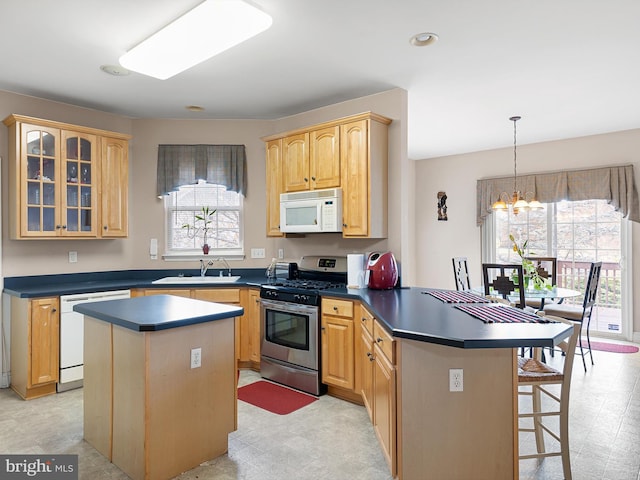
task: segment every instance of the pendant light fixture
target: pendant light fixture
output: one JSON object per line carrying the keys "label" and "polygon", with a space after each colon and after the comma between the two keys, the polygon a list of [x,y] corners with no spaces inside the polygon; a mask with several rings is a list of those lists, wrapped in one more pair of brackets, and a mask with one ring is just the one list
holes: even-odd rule
{"label": "pendant light fixture", "polygon": [[517,133],[516,122],[522,118],[519,116],[513,116],[508,119],[513,122],[514,134],[514,145],[513,149],[514,157],[514,183],[513,192],[510,196],[507,192],[501,192],[499,199],[491,206],[495,210],[507,210],[510,206],[513,210],[513,213],[517,215],[520,210],[537,209],[543,208],[542,204],[536,200],[533,193],[529,193],[532,199],[528,202],[525,197],[529,194],[522,195],[517,186]]}

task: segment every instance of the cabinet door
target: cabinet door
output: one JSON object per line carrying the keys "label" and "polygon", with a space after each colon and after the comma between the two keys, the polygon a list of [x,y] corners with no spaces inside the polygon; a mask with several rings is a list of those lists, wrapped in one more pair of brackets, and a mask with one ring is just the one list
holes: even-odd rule
{"label": "cabinet door", "polygon": [[102,137],[101,142],[101,195],[100,218],[100,235],[104,238],[122,238],[128,236],[128,141],[114,138]]}
{"label": "cabinet door", "polygon": [[341,125],[340,136],[340,146],[342,162],[343,216],[343,237],[366,237],[369,232],[369,214],[370,194],[369,187],[368,136],[367,119]]}
{"label": "cabinet door", "polygon": [[322,381],[327,384],[352,390],[354,386],[354,327],[352,319],[341,318],[322,314]]}
{"label": "cabinet door", "polygon": [[69,131],[62,131],[61,170],[60,174],[61,186],[61,217],[62,227],[60,231],[60,236],[83,237],[95,237],[97,230],[97,209],[93,207],[94,200],[97,196],[97,177],[98,173],[97,152],[97,136]]}
{"label": "cabinet door", "polygon": [[309,179],[310,175],[309,170],[309,132],[283,138],[282,146],[282,171],[284,182],[283,188],[285,192],[291,192],[308,190],[310,187]]}
{"label": "cabinet door", "polygon": [[57,298],[42,298],[30,300],[29,351],[29,387],[58,381],[59,373],[59,307]]}
{"label": "cabinet door", "polygon": [[19,177],[15,179],[19,184],[19,198],[16,214],[19,221],[19,238],[44,237],[56,237],[62,226],[60,205],[62,181],[59,177],[60,171],[60,133],[58,129],[23,123],[19,124],[20,132],[19,146],[15,147],[20,151],[19,163],[20,167]]}
{"label": "cabinet door", "polygon": [[373,386],[374,390],[373,395],[373,426],[377,436],[383,449],[383,452],[390,467],[391,472],[395,477],[396,469],[396,371],[377,344],[374,347]]}
{"label": "cabinet door", "polygon": [[311,189],[321,189],[339,187],[341,171],[340,166],[340,146],[339,141],[340,129],[339,125],[318,130],[315,130],[310,133],[310,159]]}
{"label": "cabinet door", "polygon": [[280,229],[280,195],[282,191],[282,139],[272,140],[266,143],[266,167],[267,223],[267,236],[284,236]]}
{"label": "cabinet door", "polygon": [[260,311],[260,298],[258,290],[249,290],[248,313],[249,319],[248,323],[249,333],[249,346],[250,360],[256,364],[260,364],[260,356],[262,335]]}
{"label": "cabinet door", "polygon": [[362,399],[371,420],[373,421],[373,371],[374,366],[373,345],[373,340],[370,334],[363,328],[361,334],[361,373],[361,391]]}

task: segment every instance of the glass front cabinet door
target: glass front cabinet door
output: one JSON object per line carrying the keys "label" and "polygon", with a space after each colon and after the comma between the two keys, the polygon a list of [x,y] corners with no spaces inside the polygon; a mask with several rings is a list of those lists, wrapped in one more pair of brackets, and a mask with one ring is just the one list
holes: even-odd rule
{"label": "glass front cabinet door", "polygon": [[21,224],[21,237],[81,236],[96,236],[96,211],[93,207],[95,184],[97,137],[93,135],[71,132],[26,124],[22,124],[23,152],[23,183],[26,197],[21,214],[26,217]]}

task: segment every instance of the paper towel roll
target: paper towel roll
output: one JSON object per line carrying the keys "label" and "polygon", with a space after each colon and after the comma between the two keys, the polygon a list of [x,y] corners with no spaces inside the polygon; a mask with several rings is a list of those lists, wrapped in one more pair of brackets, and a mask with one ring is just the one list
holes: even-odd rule
{"label": "paper towel roll", "polygon": [[347,254],[347,288],[365,288],[365,254]]}

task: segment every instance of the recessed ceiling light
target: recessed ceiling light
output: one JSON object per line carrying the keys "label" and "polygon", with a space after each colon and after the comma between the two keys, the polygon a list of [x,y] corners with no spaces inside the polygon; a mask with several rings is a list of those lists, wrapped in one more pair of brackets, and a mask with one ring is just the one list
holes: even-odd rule
{"label": "recessed ceiling light", "polygon": [[439,38],[437,34],[428,32],[422,32],[424,33],[419,33],[411,37],[410,42],[412,45],[421,47],[430,45],[436,42]]}
{"label": "recessed ceiling light", "polygon": [[195,112],[200,112],[205,110],[205,108],[201,106],[195,105],[190,105],[185,107],[187,110]]}
{"label": "recessed ceiling light", "polygon": [[271,16],[259,9],[240,0],[206,0],[130,50],[119,59],[120,64],[129,69],[162,80],[167,79],[204,61],[268,29],[272,23]]}
{"label": "recessed ceiling light", "polygon": [[129,70],[121,66],[117,65],[103,65],[99,68],[106,73],[115,76],[126,76],[130,74]]}

